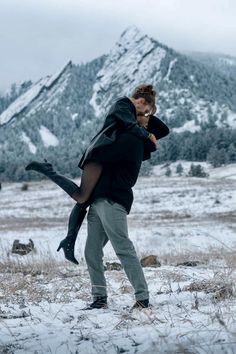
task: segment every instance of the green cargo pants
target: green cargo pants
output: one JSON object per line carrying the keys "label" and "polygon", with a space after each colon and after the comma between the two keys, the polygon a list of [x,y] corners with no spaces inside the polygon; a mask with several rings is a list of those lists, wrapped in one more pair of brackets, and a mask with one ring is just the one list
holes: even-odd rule
{"label": "green cargo pants", "polygon": [[103,253],[103,248],[109,240],[110,241],[122,265],[127,276],[135,291],[135,297],[137,301],[147,299],[149,298],[149,293],[143,271],[132,242],[128,237],[127,216],[127,212],[121,204],[114,202],[107,198],[97,198],[91,205],[87,216],[88,224],[88,234],[85,249],[85,257],[91,281],[92,289],[92,295],[94,300],[100,296],[107,296],[106,281],[104,276]]}

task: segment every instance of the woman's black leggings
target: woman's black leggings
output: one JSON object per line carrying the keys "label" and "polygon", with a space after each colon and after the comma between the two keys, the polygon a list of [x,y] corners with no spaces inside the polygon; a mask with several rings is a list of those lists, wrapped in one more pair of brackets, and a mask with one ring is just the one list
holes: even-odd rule
{"label": "woman's black leggings", "polygon": [[66,177],[57,173],[57,172],[53,170],[53,167],[48,169],[48,171],[40,171],[55,183],[61,188],[75,200],[79,203],[84,203],[89,200],[89,198],[94,188],[98,181],[102,171],[102,165],[96,162],[88,162],[85,166],[81,178],[81,182],[80,187],[72,181]]}

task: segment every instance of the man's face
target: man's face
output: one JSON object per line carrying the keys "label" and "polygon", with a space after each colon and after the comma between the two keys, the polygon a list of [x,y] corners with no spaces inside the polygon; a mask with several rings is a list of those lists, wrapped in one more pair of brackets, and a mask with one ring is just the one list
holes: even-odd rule
{"label": "man's face", "polygon": [[137,119],[138,123],[140,126],[145,128],[146,129],[147,129],[149,120],[150,119],[150,115],[137,115]]}

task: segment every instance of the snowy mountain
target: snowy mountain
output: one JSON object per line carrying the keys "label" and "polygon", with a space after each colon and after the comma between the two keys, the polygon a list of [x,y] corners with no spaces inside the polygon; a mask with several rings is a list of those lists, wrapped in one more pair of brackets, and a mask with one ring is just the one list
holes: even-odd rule
{"label": "snowy mountain", "polygon": [[222,73],[228,77],[230,78],[236,79],[236,57],[228,55],[222,54],[211,53],[197,52],[187,52],[185,53],[194,59],[202,63],[210,68],[212,68]]}
{"label": "snowy mountain", "polygon": [[[70,76],[70,70],[72,66],[71,60],[63,69],[59,71],[54,75],[45,77],[41,79],[37,82],[27,91],[15,100],[0,116],[0,125],[6,124],[12,119],[16,117],[21,113],[22,113],[26,110],[30,111],[29,110],[29,106],[32,114],[32,106],[35,107],[39,106],[42,98],[43,98],[43,103],[47,105],[49,104],[53,105],[58,102],[53,102],[53,98],[54,94],[50,90],[60,78],[63,78],[60,83],[60,90],[62,91],[66,86],[66,84]],[[35,104],[37,98],[39,102]],[[48,96],[49,100],[45,97]],[[47,94],[49,90],[49,95]]]}
{"label": "snowy mountain", "polygon": [[230,78],[215,70],[185,55],[179,53],[144,34],[134,25],[125,30],[108,54],[82,65],[75,65],[70,61],[54,75],[48,76],[29,86],[27,90],[15,99],[0,115],[0,163],[7,172],[7,178],[25,178],[23,167],[27,162],[36,156],[40,159],[44,157],[51,161],[60,169],[73,175],[79,175],[77,164],[84,149],[90,139],[102,125],[107,111],[112,102],[118,97],[124,95],[130,96],[136,86],[142,83],[152,83],[158,92],[157,104],[160,118],[164,120],[172,129],[172,133],[199,132],[213,126],[217,128],[236,128],[236,79]]}
{"label": "snowy mountain", "polygon": [[94,108],[96,116],[102,116],[107,110],[113,99],[122,92],[128,95],[132,92],[135,86],[144,82],[148,82],[154,85],[159,92],[158,104],[161,115],[168,124],[178,132],[185,130],[195,131],[201,129],[201,125],[205,124],[213,115],[218,126],[227,125],[232,127],[236,127],[236,81],[226,80],[226,78],[220,74],[210,70],[192,59],[178,53],[144,34],[136,27],[132,26],[125,31],[110,52],[102,68],[98,73],[93,95],[90,102]]}
{"label": "snowy mountain", "polygon": [[55,75],[46,77],[33,84],[24,94],[20,96],[12,103],[8,107],[0,116],[0,163],[7,172],[7,176],[18,176],[19,179],[25,177],[24,167],[27,161],[35,159],[36,154],[38,159],[47,158],[54,163],[57,168],[61,166],[67,165],[65,172],[69,172],[73,174],[78,173],[78,165],[79,158],[87,143],[94,133],[94,129],[98,129],[101,123],[94,118],[93,108],[89,105],[89,99],[92,95],[92,90],[97,72],[101,67],[105,57],[101,57],[88,64],[79,65],[77,66],[69,62],[60,70]]}

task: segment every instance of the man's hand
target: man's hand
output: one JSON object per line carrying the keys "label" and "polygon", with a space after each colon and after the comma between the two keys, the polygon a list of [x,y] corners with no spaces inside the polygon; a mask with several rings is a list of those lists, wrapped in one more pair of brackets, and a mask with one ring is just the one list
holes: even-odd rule
{"label": "man's hand", "polygon": [[157,140],[154,134],[150,133],[149,138],[154,144],[157,149]]}

